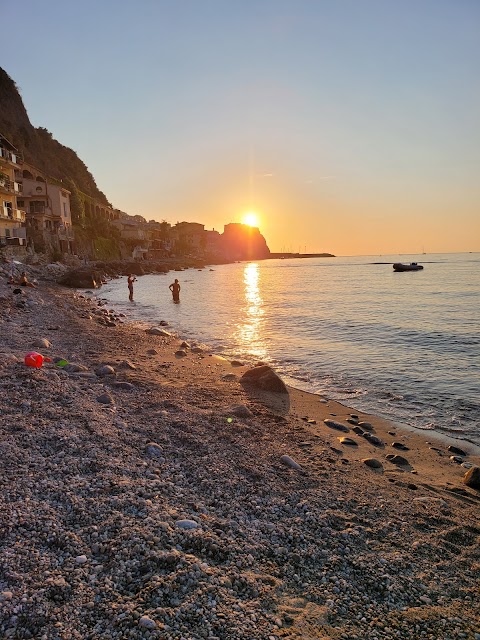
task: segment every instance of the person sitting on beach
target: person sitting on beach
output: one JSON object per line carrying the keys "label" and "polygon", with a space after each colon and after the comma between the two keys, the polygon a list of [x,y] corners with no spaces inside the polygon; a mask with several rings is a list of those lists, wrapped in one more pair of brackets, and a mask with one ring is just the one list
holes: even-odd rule
{"label": "person sitting on beach", "polygon": [[136,278],[132,275],[134,274],[129,274],[128,277],[127,284],[128,282],[129,296],[129,300],[132,301],[133,301],[133,284],[136,280]]}
{"label": "person sitting on beach", "polygon": [[19,281],[20,286],[35,287],[36,285],[28,280],[27,275],[25,271],[23,271],[20,278],[20,283]]}
{"label": "person sitting on beach", "polygon": [[177,278],[174,282],[174,283],[170,284],[168,288],[172,291],[173,301],[175,302],[179,302],[179,295],[181,288]]}

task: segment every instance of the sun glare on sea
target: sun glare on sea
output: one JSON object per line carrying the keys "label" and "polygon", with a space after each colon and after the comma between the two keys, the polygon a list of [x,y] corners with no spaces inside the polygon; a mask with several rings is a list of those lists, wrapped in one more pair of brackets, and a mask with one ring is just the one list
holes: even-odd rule
{"label": "sun glare on sea", "polygon": [[242,220],[243,224],[254,227],[258,227],[259,225],[259,218],[257,213],[253,211],[249,211],[243,214]]}

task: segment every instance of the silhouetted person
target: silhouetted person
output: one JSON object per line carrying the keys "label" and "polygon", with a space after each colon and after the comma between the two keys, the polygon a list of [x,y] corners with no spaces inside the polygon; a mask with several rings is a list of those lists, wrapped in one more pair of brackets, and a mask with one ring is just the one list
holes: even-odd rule
{"label": "silhouetted person", "polygon": [[175,302],[179,302],[179,295],[181,288],[177,278],[174,282],[174,283],[170,284],[168,288],[172,291],[173,301]]}
{"label": "silhouetted person", "polygon": [[132,301],[133,301],[133,284],[136,280],[136,278],[132,275],[134,274],[129,274],[127,282],[128,283],[129,295],[129,300]]}

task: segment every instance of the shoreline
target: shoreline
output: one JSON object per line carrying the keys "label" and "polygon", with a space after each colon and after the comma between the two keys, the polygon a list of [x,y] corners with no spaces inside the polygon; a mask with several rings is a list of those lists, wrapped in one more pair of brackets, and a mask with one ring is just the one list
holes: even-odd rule
{"label": "shoreline", "polygon": [[[368,637],[390,640],[418,637],[461,637],[478,640],[480,609],[476,595],[480,557],[479,492],[462,484],[466,468],[451,461],[446,446],[426,443],[434,434],[412,434],[379,418],[291,387],[288,394],[269,393],[239,383],[245,369],[193,343],[184,346],[175,335],[152,335],[111,315],[106,308],[73,291],[43,283],[17,297],[1,284],[0,343],[0,446],[3,464],[1,504],[0,634],[7,638],[69,639],[158,638],[273,640],[318,637],[352,640]],[[64,357],[71,366],[68,370],[48,363],[39,369],[27,369],[22,356],[32,348],[51,357]],[[354,432],[352,412],[386,445],[378,446]],[[399,466],[385,459],[390,453],[404,456],[409,464]],[[383,464],[383,472],[365,466],[364,458],[376,458]],[[341,423],[349,433],[326,426],[323,419]],[[343,436],[356,440],[354,447],[339,442]],[[470,454],[464,460],[479,465],[478,455]],[[408,447],[405,451],[391,447],[394,440]]]}
{"label": "shoreline", "polygon": [[[405,417],[397,417],[394,409],[383,411],[381,406],[375,406],[375,402],[369,402],[362,408],[355,406],[355,402],[350,403],[350,398],[328,398],[331,400],[350,408],[352,412],[359,412],[373,416],[390,423],[393,428],[406,430],[436,441],[453,445],[462,446],[462,444],[474,453],[480,456],[480,441],[470,439],[476,436],[464,431],[449,430],[447,422],[438,429],[427,427],[415,426],[404,421]],[[290,388],[315,395],[327,395],[329,391],[319,393],[312,389],[315,384],[295,379],[287,373],[285,377],[289,381],[284,383]],[[102,301],[104,304],[116,306],[123,303],[116,301],[110,301],[102,296],[102,289],[92,292],[94,299]],[[220,347],[219,354],[228,359],[234,359],[238,357],[233,353]],[[130,322],[143,323],[147,326],[152,320],[139,318],[129,320]],[[251,355],[243,358],[252,365],[258,359]],[[188,339],[198,339],[193,332],[187,332]],[[119,276],[110,280],[104,284],[117,280],[123,276]],[[212,350],[218,348],[211,345]],[[144,274],[148,275],[160,275],[158,274]],[[215,335],[212,339],[215,343]],[[281,377],[285,375],[280,372]],[[183,270],[188,271],[189,267]],[[352,400],[356,399],[352,395]],[[87,290],[78,290],[82,292]]]}

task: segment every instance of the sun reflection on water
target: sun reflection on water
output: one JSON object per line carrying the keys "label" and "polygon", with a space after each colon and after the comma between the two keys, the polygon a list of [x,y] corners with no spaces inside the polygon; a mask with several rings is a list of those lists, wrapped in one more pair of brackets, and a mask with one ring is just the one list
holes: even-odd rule
{"label": "sun reflection on water", "polygon": [[252,354],[259,358],[264,358],[266,355],[266,349],[262,339],[262,329],[264,312],[263,305],[263,300],[260,294],[260,289],[259,285],[260,277],[259,268],[257,263],[248,263],[244,269],[244,285],[245,303],[242,316],[243,323],[239,325],[238,332],[238,337],[244,348],[244,351]]}

